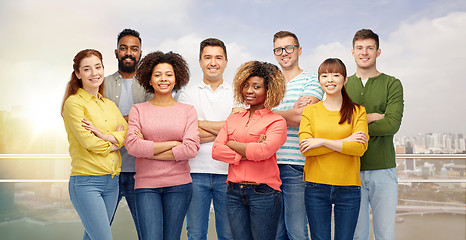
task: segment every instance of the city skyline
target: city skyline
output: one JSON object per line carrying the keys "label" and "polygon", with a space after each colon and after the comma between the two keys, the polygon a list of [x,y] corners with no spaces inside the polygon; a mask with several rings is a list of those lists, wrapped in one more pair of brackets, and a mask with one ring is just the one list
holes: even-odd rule
{"label": "city skyline", "polygon": [[225,2],[211,1],[134,1],[130,4],[105,0],[97,2],[87,0],[78,2],[43,0],[0,1],[0,26],[6,34],[1,41],[6,50],[0,56],[0,70],[3,74],[0,80],[0,111],[11,111],[19,105],[24,115],[34,120],[39,128],[57,128],[64,131],[59,111],[64,89],[72,70],[72,58],[80,49],[93,48],[100,50],[104,56],[105,74],[109,75],[118,69],[113,52],[116,46],[116,35],[124,28],[133,28],[141,32],[143,55],[156,50],[179,52],[189,63],[193,82],[200,81],[202,74],[197,62],[199,42],[208,37],[216,37],[226,42],[229,61],[224,80],[230,83],[236,70],[242,62],[253,60],[261,60],[276,64],[272,51],[272,35],[279,30],[290,30],[298,35],[303,51],[300,60],[300,67],[313,73],[324,59],[330,57],[340,57],[347,66],[349,75],[354,73],[355,65],[351,53],[351,39],[355,32],[362,28],[370,28],[380,35],[382,53],[378,60],[378,69],[400,79],[404,85],[405,101],[405,113],[399,134],[408,135],[431,132],[466,132],[465,93],[466,81],[462,81],[462,65],[466,60],[466,30],[463,26],[466,21],[466,2],[458,0],[404,1],[400,0],[356,1],[337,0],[321,2],[299,0],[292,3],[278,5],[275,1],[262,0]]}

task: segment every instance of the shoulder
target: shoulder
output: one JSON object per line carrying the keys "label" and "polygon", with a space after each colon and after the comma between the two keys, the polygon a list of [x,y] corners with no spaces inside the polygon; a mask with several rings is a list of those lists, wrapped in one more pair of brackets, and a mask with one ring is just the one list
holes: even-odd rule
{"label": "shoulder", "polygon": [[194,83],[196,84],[189,84],[180,91],[179,96],[180,97],[191,97],[197,93],[200,92],[201,88],[200,88],[198,83]]}
{"label": "shoulder", "polygon": [[132,108],[137,109],[142,109],[149,108],[151,105],[152,107],[151,102],[150,104],[147,100],[146,102],[138,103],[133,105]]}
{"label": "shoulder", "polygon": [[114,73],[105,77],[106,84],[108,82],[115,82],[119,76],[121,76],[119,72],[118,71]]}
{"label": "shoulder", "polygon": [[309,82],[317,81],[318,77],[317,74],[308,72],[304,70],[304,71],[297,76],[296,76],[294,80],[298,81]]}
{"label": "shoulder", "polygon": [[195,108],[191,105],[185,103],[179,102],[177,102],[173,107],[180,110],[185,111],[195,111]]}
{"label": "shoulder", "polygon": [[397,78],[393,76],[383,73],[381,73],[378,78],[381,79],[385,80],[387,83],[394,84],[399,84],[397,83],[401,84],[401,81]]}
{"label": "shoulder", "polygon": [[323,106],[323,101],[320,101],[314,104],[308,105],[304,108],[303,113],[306,112],[316,111],[317,110],[322,108]]}

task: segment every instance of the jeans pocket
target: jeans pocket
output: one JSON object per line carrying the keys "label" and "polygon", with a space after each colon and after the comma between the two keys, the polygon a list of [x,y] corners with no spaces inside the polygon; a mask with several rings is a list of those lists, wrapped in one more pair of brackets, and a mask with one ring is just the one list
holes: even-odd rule
{"label": "jeans pocket", "polygon": [[304,187],[309,188],[317,188],[319,184],[318,183],[310,182],[306,182],[306,186]]}
{"label": "jeans pocket", "polygon": [[234,187],[230,184],[228,184],[227,191],[226,190],[227,193],[231,191],[233,188]]}
{"label": "jeans pocket", "polygon": [[261,184],[261,185],[256,186],[253,188],[255,193],[261,195],[265,195],[272,194],[276,191],[274,189],[265,184]]}
{"label": "jeans pocket", "polygon": [[386,169],[387,174],[389,175],[391,179],[397,183],[398,183],[397,172],[396,173],[396,168],[389,168],[391,169]]}
{"label": "jeans pocket", "polygon": [[344,188],[348,191],[360,191],[361,189],[361,187],[359,186],[344,186]]}
{"label": "jeans pocket", "polygon": [[289,164],[288,166],[291,170],[296,172],[302,175],[304,170],[304,166],[302,165],[295,165]]}
{"label": "jeans pocket", "polygon": [[90,182],[92,178],[92,176],[90,175],[76,175],[78,176],[73,176],[75,184],[86,184]]}

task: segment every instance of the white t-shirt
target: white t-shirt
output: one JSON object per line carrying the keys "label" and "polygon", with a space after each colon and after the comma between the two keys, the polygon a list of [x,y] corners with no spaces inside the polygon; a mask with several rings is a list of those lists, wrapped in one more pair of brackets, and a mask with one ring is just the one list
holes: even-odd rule
{"label": "white t-shirt", "polygon": [[[199,121],[225,121],[230,114],[234,106],[233,90],[230,84],[222,83],[214,92],[211,87],[203,82],[189,86],[182,90],[177,99],[179,102],[191,105],[196,109]],[[213,142],[209,142],[205,143],[201,143],[200,149],[196,157],[189,160],[189,162],[191,169],[191,173],[201,173],[224,174],[228,174],[228,164],[223,162],[212,159],[212,148]]]}

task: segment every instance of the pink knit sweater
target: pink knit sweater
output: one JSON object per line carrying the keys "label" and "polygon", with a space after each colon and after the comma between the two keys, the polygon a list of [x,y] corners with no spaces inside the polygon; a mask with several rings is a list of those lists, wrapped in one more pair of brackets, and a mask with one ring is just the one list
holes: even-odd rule
{"label": "pink knit sweater", "polygon": [[[135,188],[156,188],[173,186],[191,183],[190,170],[188,160],[196,156],[200,146],[200,140],[198,130],[198,123],[196,111],[191,105],[177,103],[169,107],[157,107],[148,102],[135,104],[130,111],[128,131],[125,141],[125,145],[129,154],[136,156],[136,163]],[[172,148],[176,161],[156,160],[147,158],[154,155],[154,142],[163,142],[166,141],[179,141],[183,143],[176,147]],[[144,136],[144,140],[137,137],[133,131],[140,130]]]}

